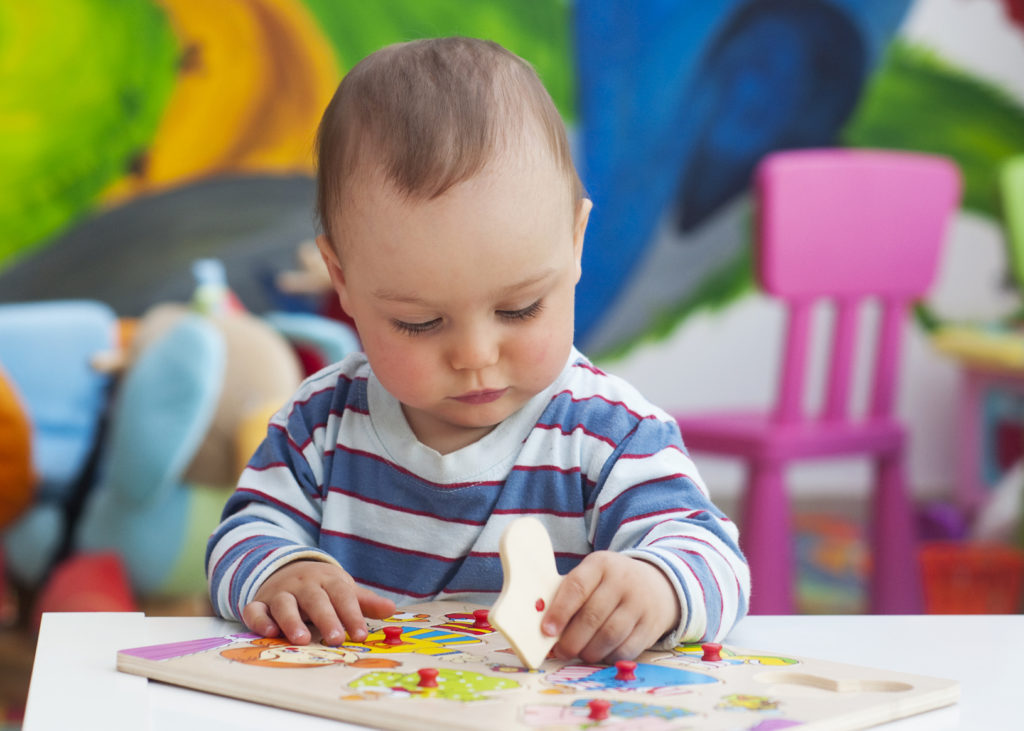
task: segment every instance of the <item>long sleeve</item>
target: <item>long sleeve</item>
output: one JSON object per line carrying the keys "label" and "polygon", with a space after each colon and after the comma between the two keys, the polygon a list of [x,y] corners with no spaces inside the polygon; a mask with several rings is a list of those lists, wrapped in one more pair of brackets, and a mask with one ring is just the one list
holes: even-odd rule
{"label": "long sleeve", "polygon": [[338,374],[326,374],[323,378],[306,382],[291,402],[270,420],[266,437],[241,475],[237,489],[225,506],[221,523],[208,541],[206,563],[211,599],[217,613],[227,618],[240,619],[242,610],[268,576],[286,563],[301,559],[311,559],[337,563],[330,555],[318,548],[323,502],[323,443],[333,399],[337,396]]}
{"label": "long sleeve", "polygon": [[681,605],[680,625],[659,643],[666,648],[685,641],[720,640],[746,614],[750,589],[749,568],[738,547],[738,529],[713,503],[682,443],[676,423],[650,416],[639,420],[629,436],[621,442],[607,462],[598,483],[591,515],[592,542],[596,550],[611,549],[652,563],[662,570],[673,586]]}

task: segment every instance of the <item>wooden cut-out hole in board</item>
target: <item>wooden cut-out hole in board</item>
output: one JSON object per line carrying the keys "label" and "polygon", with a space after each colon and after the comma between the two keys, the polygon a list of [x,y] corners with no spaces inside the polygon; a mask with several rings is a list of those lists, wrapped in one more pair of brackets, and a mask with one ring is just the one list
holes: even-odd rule
{"label": "wooden cut-out hole in board", "polygon": [[799,686],[839,693],[885,693],[904,692],[913,690],[914,686],[903,682],[853,678],[847,678],[839,679],[804,673],[763,673],[754,677],[757,682],[775,685],[794,686]]}

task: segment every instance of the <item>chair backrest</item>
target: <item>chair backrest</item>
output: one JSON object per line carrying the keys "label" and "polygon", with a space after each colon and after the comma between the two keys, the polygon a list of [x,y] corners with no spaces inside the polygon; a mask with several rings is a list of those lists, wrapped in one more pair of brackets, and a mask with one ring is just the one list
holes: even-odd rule
{"label": "chair backrest", "polygon": [[1003,211],[1009,255],[1015,281],[1020,289],[1024,292],[1024,154],[1010,159],[1002,168],[1000,185]]}
{"label": "chair backrest", "polygon": [[781,422],[808,419],[803,406],[812,307],[823,299],[831,301],[835,309],[831,351],[828,363],[822,419],[842,420],[850,417],[850,391],[861,304],[872,299],[881,305],[869,408],[870,416],[891,415],[905,316],[911,302],[925,293],[935,277],[940,252],[951,217],[959,204],[960,174],[953,162],[937,156],[895,151],[839,149],[814,149],[777,152],[763,158],[755,175],[758,275],[762,288],[785,301],[790,311],[776,416]]}

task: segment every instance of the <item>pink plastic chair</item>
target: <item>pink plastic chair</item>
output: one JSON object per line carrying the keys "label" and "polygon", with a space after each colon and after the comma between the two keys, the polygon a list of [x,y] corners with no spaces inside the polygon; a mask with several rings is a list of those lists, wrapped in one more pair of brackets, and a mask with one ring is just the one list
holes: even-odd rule
{"label": "pink plastic chair", "polygon": [[[779,387],[773,411],[765,414],[676,415],[689,450],[734,456],[744,460],[748,468],[741,540],[752,570],[752,613],[788,614],[794,612],[792,528],[784,477],[787,465],[796,460],[863,455],[874,460],[876,478],[871,515],[873,567],[870,586],[870,609],[877,613],[915,613],[923,609],[913,516],[904,475],[905,431],[893,412],[903,328],[911,302],[922,295],[932,283],[949,221],[959,202],[959,170],[945,158],[902,152],[824,149],[778,152],[765,157],[755,175],[758,277],[763,288],[786,304],[788,321]],[[820,301],[830,301],[834,309],[832,341],[820,413],[809,413],[804,406],[812,309]],[[869,299],[879,302],[878,332],[868,404],[863,415],[854,415],[850,396],[861,305]]]}

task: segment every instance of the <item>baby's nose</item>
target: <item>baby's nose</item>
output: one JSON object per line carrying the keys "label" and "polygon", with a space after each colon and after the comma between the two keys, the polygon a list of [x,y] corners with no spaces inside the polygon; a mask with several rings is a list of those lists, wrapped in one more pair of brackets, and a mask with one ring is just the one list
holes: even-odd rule
{"label": "baby's nose", "polygon": [[497,338],[491,333],[482,328],[475,328],[458,336],[452,346],[450,358],[452,367],[458,370],[477,370],[493,365],[497,362],[499,348]]}

